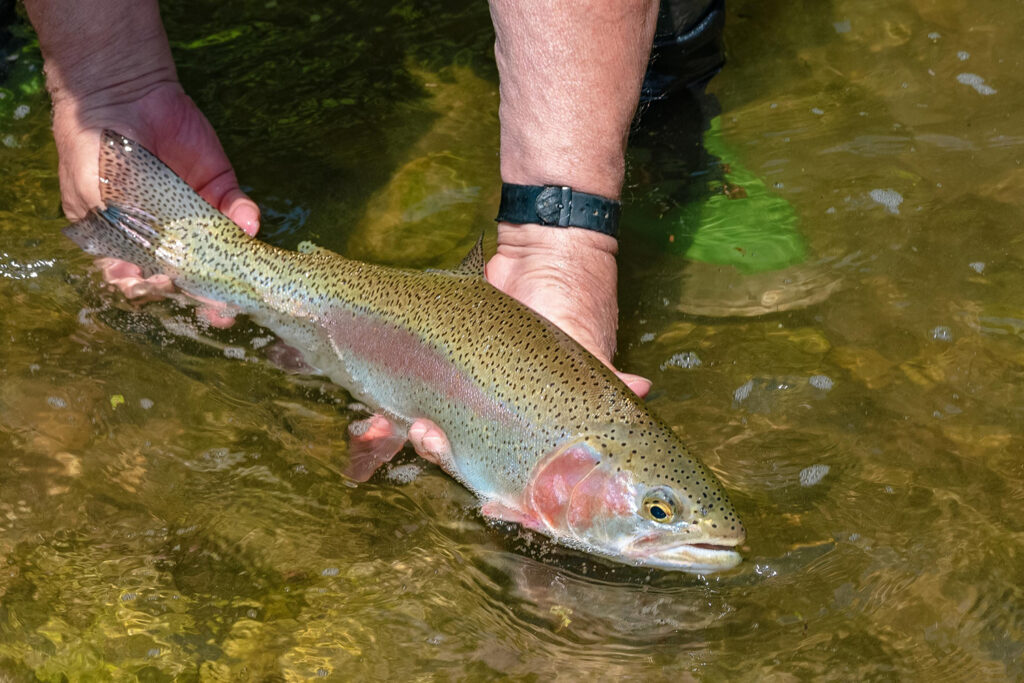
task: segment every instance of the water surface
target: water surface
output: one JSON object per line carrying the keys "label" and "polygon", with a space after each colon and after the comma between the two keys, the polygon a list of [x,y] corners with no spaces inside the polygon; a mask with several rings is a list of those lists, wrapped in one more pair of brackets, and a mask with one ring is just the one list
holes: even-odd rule
{"label": "water surface", "polygon": [[[226,332],[198,329],[192,312],[169,301],[136,307],[105,290],[86,257],[64,238],[46,97],[35,88],[5,90],[0,127],[0,617],[0,677],[87,680],[379,678],[510,679],[1017,679],[1024,676],[1024,298],[1022,56],[1024,5],[1015,1],[837,0],[816,3],[732,2],[727,30],[728,66],[711,84],[731,171],[746,169],[791,207],[797,256],[781,270],[751,272],[740,253],[734,267],[687,260],[675,218],[682,203],[706,199],[720,162],[697,149],[664,154],[695,132],[683,113],[635,141],[630,158],[622,263],[621,366],[654,379],[651,402],[725,481],[750,531],[743,565],[723,575],[696,577],[613,566],[554,547],[540,538],[484,523],[470,495],[438,470],[406,455],[393,470],[357,487],[343,479],[345,425],[359,416],[344,391],[310,378],[285,374],[267,363],[268,335],[245,322]],[[493,217],[497,189],[496,84],[485,3],[217,3],[193,0],[164,8],[182,80],[218,130],[244,184],[264,210],[264,239],[289,248],[306,238],[358,258],[419,267],[454,264]],[[18,58],[38,69],[31,47]]]}

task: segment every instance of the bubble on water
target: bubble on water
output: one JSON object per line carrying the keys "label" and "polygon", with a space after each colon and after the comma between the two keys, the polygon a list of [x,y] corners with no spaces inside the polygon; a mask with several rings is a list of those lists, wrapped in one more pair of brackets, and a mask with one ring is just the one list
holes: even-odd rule
{"label": "bubble on water", "polygon": [[836,214],[836,208],[833,206],[828,208],[825,212],[825,213],[829,215],[833,215]]}
{"label": "bubble on water", "polygon": [[977,261],[979,262],[970,262],[969,267],[979,274],[982,274],[986,266],[984,262]]}
{"label": "bubble on water", "polygon": [[147,410],[151,409],[154,405],[154,401],[148,398],[139,398],[139,405],[142,409]]}
{"label": "bubble on water", "polygon": [[927,34],[928,38],[933,41],[937,41],[941,38],[941,34],[938,32],[933,31]]}
{"label": "bubble on water", "polygon": [[819,115],[819,116],[825,114],[824,110],[821,109],[817,107],[814,107],[810,110],[812,114]]}
{"label": "bubble on water", "polygon": [[641,343],[645,343],[653,341],[655,339],[656,335],[653,333],[648,332],[641,335],[640,339]]}
{"label": "bubble on water", "polygon": [[674,367],[688,369],[702,366],[702,362],[695,352],[681,352],[672,356],[668,360],[661,364],[660,369],[663,371],[670,367]]}
{"label": "bubble on water", "polygon": [[832,379],[826,375],[813,375],[808,379],[809,384],[814,387],[823,391],[828,391],[832,389],[834,385],[834,383]]}
{"label": "bubble on water", "polygon": [[30,107],[26,104],[22,104],[15,108],[13,114],[13,118],[17,120],[23,119],[28,115],[30,111]]}
{"label": "bubble on water", "polygon": [[749,380],[749,381],[737,388],[734,392],[734,400],[737,402],[741,402],[750,396],[753,388],[753,380]]}
{"label": "bubble on water", "polygon": [[984,78],[976,74],[970,73],[961,73],[956,76],[956,79],[959,83],[970,86],[976,90],[979,94],[986,95],[996,94],[997,90],[986,84]]}
{"label": "bubble on water", "polygon": [[335,567],[329,567],[322,570],[321,575],[327,577],[333,577],[339,575],[339,569]]}
{"label": "bubble on water", "polygon": [[821,464],[816,464],[800,470],[799,479],[801,486],[807,487],[812,486],[820,482],[830,471],[830,466]]}
{"label": "bubble on water", "polygon": [[13,148],[17,146],[17,142],[15,137],[11,134],[8,134],[3,137],[2,142],[4,146],[9,148]]}
{"label": "bubble on water", "polygon": [[223,355],[228,358],[241,360],[245,358],[245,351],[242,347],[228,346],[223,349]]}
{"label": "bubble on water", "polygon": [[970,57],[970,53],[966,51],[960,50],[962,51],[958,51],[957,56],[960,61],[967,61]]}
{"label": "bubble on water", "polygon": [[276,339],[276,337],[272,335],[268,335],[266,336],[253,338],[250,343],[253,349],[259,349],[265,346]]}
{"label": "bubble on water", "polygon": [[869,194],[872,200],[886,207],[889,212],[893,214],[899,214],[899,206],[903,203],[904,199],[901,194],[894,190],[890,189],[872,189]]}
{"label": "bubble on water", "polygon": [[385,475],[387,479],[394,483],[404,485],[413,482],[422,472],[422,468],[419,464],[409,463],[390,467]]}
{"label": "bubble on water", "polygon": [[65,400],[59,397],[55,396],[51,396],[46,399],[48,405],[56,409],[61,409],[66,408],[67,404]]}
{"label": "bubble on water", "polygon": [[931,335],[933,339],[946,342],[952,341],[953,335],[951,328],[947,326],[937,326],[932,331]]}

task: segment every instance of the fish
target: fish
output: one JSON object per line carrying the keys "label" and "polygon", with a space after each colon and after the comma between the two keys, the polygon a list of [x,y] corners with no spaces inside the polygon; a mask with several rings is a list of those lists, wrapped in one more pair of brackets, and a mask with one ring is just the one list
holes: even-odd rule
{"label": "fish", "polygon": [[140,266],[144,277],[162,272],[187,294],[217,301],[274,332],[285,343],[299,350],[306,364],[344,388],[374,416],[350,424],[346,476],[365,482],[405,446],[409,425],[419,419],[430,419],[446,433],[450,448],[432,460],[479,498],[485,519],[522,525],[569,547],[625,564],[704,574],[736,567],[746,531],[720,482],[666,425],[604,364],[547,319],[492,286],[485,279],[482,240],[455,269],[419,271],[362,262],[307,244],[292,252],[251,237],[207,202],[146,148],[109,129],[102,134],[99,170],[102,203],[63,231],[88,254],[125,260]]}

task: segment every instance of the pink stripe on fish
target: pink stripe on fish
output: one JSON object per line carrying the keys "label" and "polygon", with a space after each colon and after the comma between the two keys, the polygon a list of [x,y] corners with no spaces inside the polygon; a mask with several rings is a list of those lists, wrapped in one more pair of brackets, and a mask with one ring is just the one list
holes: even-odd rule
{"label": "pink stripe on fish", "polygon": [[[446,398],[466,406],[479,416],[504,425],[512,425],[520,422],[520,418],[507,407],[486,394],[461,368],[410,330],[381,320],[369,314],[357,314],[345,309],[338,309],[325,315],[322,324],[332,344],[343,359],[353,357],[370,364],[391,376],[418,380]],[[437,421],[438,416],[412,415],[408,418],[428,417]]]}

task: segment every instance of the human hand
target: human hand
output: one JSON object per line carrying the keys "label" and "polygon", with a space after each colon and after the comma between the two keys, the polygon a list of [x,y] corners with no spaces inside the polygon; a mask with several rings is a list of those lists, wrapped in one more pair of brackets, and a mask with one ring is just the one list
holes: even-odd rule
{"label": "human hand", "polygon": [[[518,226],[499,224],[497,252],[486,265],[485,272],[490,283],[548,319],[572,337],[617,374],[630,389],[643,398],[648,392],[652,383],[643,377],[615,370],[610,362],[615,350],[618,315],[617,294],[616,239],[583,229],[561,229],[534,225]],[[431,462],[443,462],[450,452],[450,445],[443,431],[430,420],[416,420],[409,429],[409,439],[417,453]]]}
{"label": "human hand", "polygon": [[615,372],[632,391],[643,398],[652,384],[645,378],[615,370],[611,362],[616,346],[616,334],[618,326],[616,240],[606,235],[578,228],[555,228],[532,225],[514,226],[499,223],[497,252],[487,264],[485,271],[489,282],[554,323]]}
{"label": "human hand", "polygon": [[[259,227],[259,208],[240,191],[233,171],[210,124],[180,86],[156,0],[25,0],[25,7],[38,34],[45,63],[46,82],[53,102],[53,127],[59,158],[59,174],[64,212],[71,221],[81,219],[89,209],[102,205],[98,169],[101,134],[106,127],[132,138],[159,157],[208,201],[252,235]],[[99,262],[107,279],[132,298],[157,296],[173,289],[170,279],[162,275],[142,280],[139,268],[124,262],[105,260]],[[230,324],[230,319],[208,313],[213,324]]]}
{"label": "human hand", "polygon": [[[54,132],[58,150],[63,207],[66,215],[73,220],[79,219],[91,208],[101,205],[98,163],[101,132],[106,127],[132,138],[155,154],[199,192],[201,196],[250,234],[255,234],[259,225],[259,209],[240,189],[235,175],[211,125],[176,81],[163,81],[146,88],[135,99],[105,102],[106,93],[91,93],[86,100],[56,100],[54,108]],[[156,298],[174,290],[173,284],[167,276],[158,274],[143,279],[139,268],[133,264],[113,259],[100,259],[97,263],[108,281],[130,298]],[[214,326],[227,327],[234,321],[216,302],[200,299],[202,315]]]}

